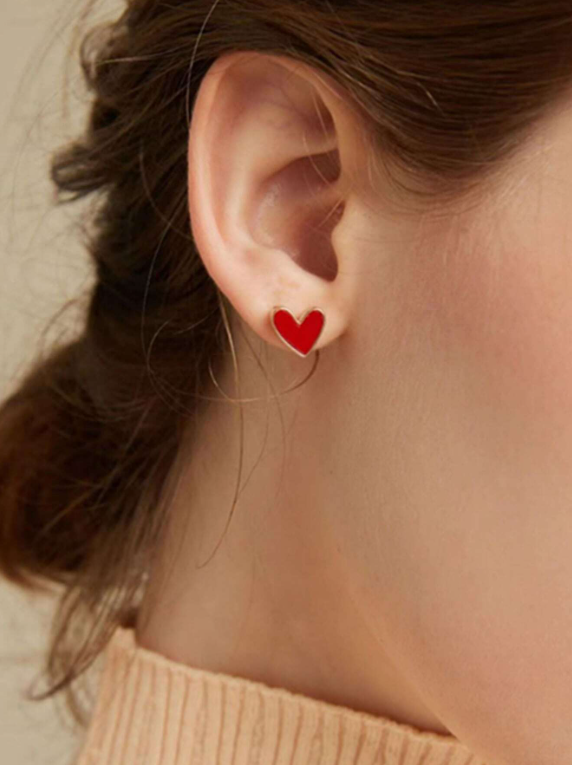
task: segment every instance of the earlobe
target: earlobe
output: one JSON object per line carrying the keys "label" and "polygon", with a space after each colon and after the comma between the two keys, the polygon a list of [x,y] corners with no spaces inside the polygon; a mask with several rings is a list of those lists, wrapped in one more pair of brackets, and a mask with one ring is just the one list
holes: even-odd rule
{"label": "earlobe", "polygon": [[[281,57],[242,51],[221,57],[205,75],[195,102],[189,136],[189,212],[194,239],[206,269],[244,321],[267,342],[304,356],[338,338],[346,329],[355,291],[353,251],[335,246],[348,196],[343,156],[354,156],[351,146],[343,150],[349,140],[348,117],[341,100],[322,79],[322,75]],[[344,279],[338,276],[342,260]]]}

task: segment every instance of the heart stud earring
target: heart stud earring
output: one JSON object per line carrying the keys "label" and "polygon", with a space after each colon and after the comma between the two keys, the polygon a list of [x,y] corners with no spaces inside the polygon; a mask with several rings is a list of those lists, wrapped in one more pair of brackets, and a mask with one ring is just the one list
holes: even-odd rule
{"label": "heart stud earring", "polygon": [[325,322],[325,315],[318,307],[307,310],[298,321],[288,309],[282,306],[276,306],[272,309],[271,321],[277,335],[287,347],[302,357],[306,357],[311,351],[321,335]]}

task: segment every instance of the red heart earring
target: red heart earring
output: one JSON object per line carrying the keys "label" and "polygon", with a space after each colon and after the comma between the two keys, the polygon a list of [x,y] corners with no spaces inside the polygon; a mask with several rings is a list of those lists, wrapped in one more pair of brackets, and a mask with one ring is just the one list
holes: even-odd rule
{"label": "red heart earring", "polygon": [[301,318],[299,323],[288,309],[282,306],[275,306],[272,310],[271,318],[272,324],[278,336],[289,348],[302,357],[307,356],[315,345],[321,334],[325,323],[325,314],[318,308],[309,309]]}

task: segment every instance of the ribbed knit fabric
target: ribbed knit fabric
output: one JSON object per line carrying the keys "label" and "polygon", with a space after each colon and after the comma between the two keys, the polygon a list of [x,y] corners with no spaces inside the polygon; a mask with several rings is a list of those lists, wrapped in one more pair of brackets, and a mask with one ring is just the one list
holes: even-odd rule
{"label": "ribbed knit fabric", "polygon": [[454,737],[421,731],[410,726],[239,677],[197,669],[171,660],[136,643],[134,629],[118,627],[106,649],[93,712],[76,765],[485,765]]}

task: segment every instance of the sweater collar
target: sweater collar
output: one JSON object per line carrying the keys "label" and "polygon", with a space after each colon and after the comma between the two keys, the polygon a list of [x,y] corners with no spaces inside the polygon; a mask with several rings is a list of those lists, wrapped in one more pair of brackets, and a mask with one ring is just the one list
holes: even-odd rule
{"label": "sweater collar", "polygon": [[243,678],[196,668],[176,662],[137,644],[134,629],[118,626],[106,648],[95,705],[77,765],[241,765],[486,765],[455,737],[420,730],[405,724],[333,704]]}

